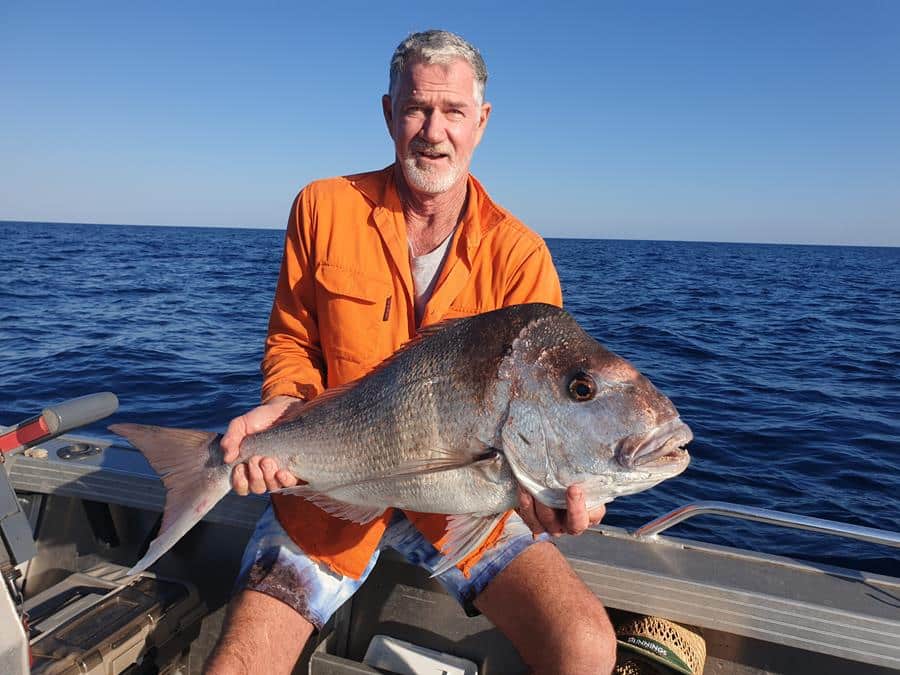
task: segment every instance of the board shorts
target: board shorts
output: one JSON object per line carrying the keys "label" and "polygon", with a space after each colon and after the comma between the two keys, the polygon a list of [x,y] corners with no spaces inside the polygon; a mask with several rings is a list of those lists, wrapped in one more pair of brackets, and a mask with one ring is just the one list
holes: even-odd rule
{"label": "board shorts", "polygon": [[[442,559],[441,554],[409,521],[400,510],[396,510],[375,553],[358,580],[334,572],[325,564],[312,560],[293,541],[281,526],[270,504],[261,517],[245,550],[234,591],[253,590],[281,600],[319,629],[359,588],[373,569],[382,549],[390,547],[402,554],[408,562],[432,572]],[[470,617],[479,613],[472,603],[493,578],[529,546],[550,538],[546,533],[535,538],[519,516],[514,513],[507,520],[500,538],[485,552],[466,578],[458,568],[453,567],[436,577],[444,587],[462,606]]]}

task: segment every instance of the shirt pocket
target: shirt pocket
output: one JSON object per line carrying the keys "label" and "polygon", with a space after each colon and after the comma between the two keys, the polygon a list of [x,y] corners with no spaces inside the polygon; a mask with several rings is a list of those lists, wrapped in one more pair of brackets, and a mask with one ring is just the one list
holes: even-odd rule
{"label": "shirt pocket", "polygon": [[340,359],[363,365],[378,361],[382,351],[381,343],[385,341],[391,323],[386,320],[392,299],[393,287],[389,282],[349,269],[327,263],[320,263],[316,269],[316,300],[320,340],[326,360]]}

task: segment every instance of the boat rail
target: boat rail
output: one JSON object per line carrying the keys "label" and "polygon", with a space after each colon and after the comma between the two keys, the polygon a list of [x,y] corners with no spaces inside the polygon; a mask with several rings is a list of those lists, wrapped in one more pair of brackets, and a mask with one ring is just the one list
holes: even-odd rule
{"label": "boat rail", "polygon": [[736,518],[855,539],[877,544],[900,548],[900,533],[849,524],[813,517],[799,515],[778,511],[717,501],[703,501],[687,504],[653,520],[634,530],[631,534],[640,539],[652,538],[675,525],[691,518],[702,515],[730,516]]}

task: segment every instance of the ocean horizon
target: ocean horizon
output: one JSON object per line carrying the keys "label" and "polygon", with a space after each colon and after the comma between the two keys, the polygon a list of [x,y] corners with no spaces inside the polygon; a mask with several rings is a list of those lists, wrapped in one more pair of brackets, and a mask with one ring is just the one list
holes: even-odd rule
{"label": "ocean horizon", "polygon": [[[886,244],[854,244],[823,242],[783,242],[728,240],[676,239],[655,239],[612,237],[592,237],[559,235],[547,236],[541,235],[548,240],[554,239],[588,241],[640,241],[674,243],[683,243],[776,246],[871,248],[886,248],[891,249],[900,248],[900,244],[896,245]],[[109,223],[70,221],[10,220],[0,219],[0,225],[74,225],[124,227],[171,228],[226,230],[259,230],[284,232],[286,225],[274,226],[249,226],[193,225],[126,223]]]}

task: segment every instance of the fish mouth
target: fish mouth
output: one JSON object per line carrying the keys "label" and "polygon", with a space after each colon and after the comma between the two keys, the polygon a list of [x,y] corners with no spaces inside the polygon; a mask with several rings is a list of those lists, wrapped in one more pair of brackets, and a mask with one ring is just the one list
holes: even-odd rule
{"label": "fish mouth", "polygon": [[689,427],[677,417],[640,436],[631,436],[622,440],[616,452],[616,459],[625,469],[635,469],[664,468],[673,465],[686,465],[690,458],[684,447],[694,438]]}

